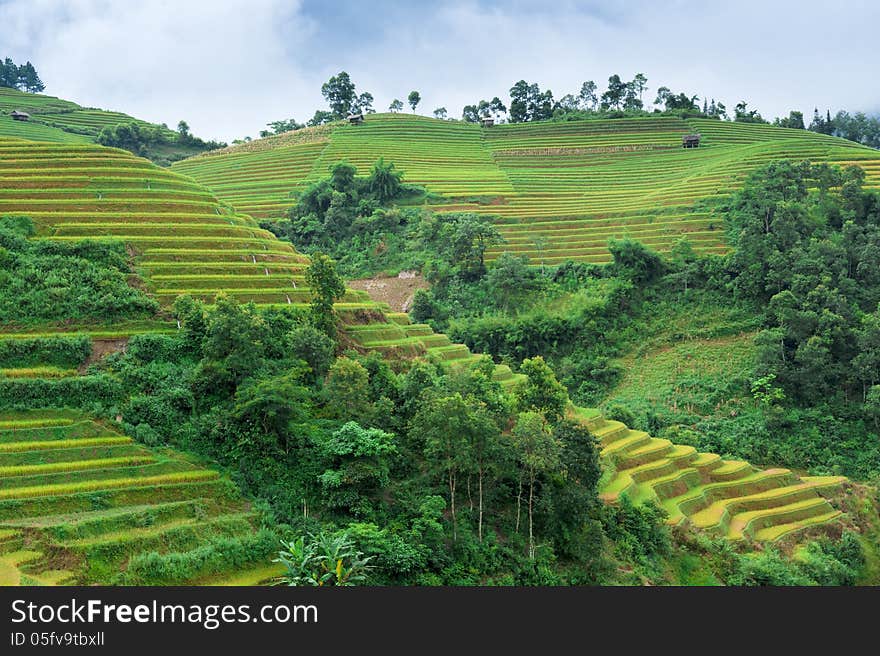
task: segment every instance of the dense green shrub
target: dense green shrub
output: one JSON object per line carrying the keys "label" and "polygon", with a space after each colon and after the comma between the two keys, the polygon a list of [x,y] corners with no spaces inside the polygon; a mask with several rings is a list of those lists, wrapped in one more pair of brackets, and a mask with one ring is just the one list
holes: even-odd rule
{"label": "dense green shrub", "polygon": [[60,335],[47,337],[4,339],[0,340],[0,367],[5,368],[34,366],[39,365],[54,366],[64,368],[73,368],[79,366],[88,358],[92,351],[92,342],[90,337],[86,335]]}
{"label": "dense green shrub", "polygon": [[130,271],[123,242],[85,241],[70,243],[27,239],[33,232],[33,223],[25,217],[3,217],[0,221],[0,322],[25,325],[50,321],[74,321],[79,320],[110,322],[125,318],[141,318],[154,314],[159,304],[128,284],[126,273]]}
{"label": "dense green shrub", "polygon": [[0,407],[24,409],[49,407],[54,408],[90,408],[96,405],[114,405],[124,398],[123,386],[116,379],[103,374],[99,375],[54,379],[0,379]]}

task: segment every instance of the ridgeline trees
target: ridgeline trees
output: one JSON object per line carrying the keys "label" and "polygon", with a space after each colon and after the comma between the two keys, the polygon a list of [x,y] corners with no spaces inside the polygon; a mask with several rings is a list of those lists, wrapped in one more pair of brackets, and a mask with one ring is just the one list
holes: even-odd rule
{"label": "ridgeline trees", "polygon": [[307,126],[316,126],[338,120],[342,120],[351,114],[366,113],[373,113],[374,96],[368,92],[364,92],[358,95],[356,91],[356,86],[347,72],[342,71],[322,85],[321,92],[328,104],[330,110],[317,110],[312,118],[307,122]]}
{"label": "ridgeline trees", "polygon": [[260,137],[262,138],[290,131],[294,131],[306,127],[305,124],[298,123],[295,119],[291,118],[286,120],[279,120],[273,121],[267,124],[270,130],[262,130],[260,133]]}
{"label": "ridgeline trees", "polygon": [[96,139],[97,143],[104,146],[121,148],[140,156],[148,158],[158,164],[166,166],[172,162],[205,151],[225,147],[225,143],[203,140],[193,135],[185,120],[178,123],[177,133],[173,133],[163,126],[158,126],[136,121],[102,128]]}
{"label": "ridgeline trees", "polygon": [[804,122],[803,113],[799,111],[791,111],[788,117],[775,119],[773,124],[776,126],[797,129],[806,129]]}
{"label": "ridgeline trees", "polygon": [[31,93],[39,93],[45,90],[45,86],[39,76],[35,68],[30,61],[20,65],[16,65],[11,58],[7,57],[0,63],[0,87],[4,87],[22,90]]}
{"label": "ridgeline trees", "polygon": [[349,115],[357,99],[355,85],[351,80],[347,72],[343,71],[337,75],[330,78],[327,82],[322,85],[321,92],[328,104],[334,119],[339,120],[344,118]]}
{"label": "ridgeline trees", "polygon": [[735,107],[734,122],[750,123],[769,123],[760,114],[757,110],[750,110],[746,101],[742,100]]}

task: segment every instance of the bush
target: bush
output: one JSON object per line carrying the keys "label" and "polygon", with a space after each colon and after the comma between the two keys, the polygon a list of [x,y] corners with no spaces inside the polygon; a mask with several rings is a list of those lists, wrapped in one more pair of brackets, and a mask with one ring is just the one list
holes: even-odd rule
{"label": "bush", "polygon": [[33,223],[25,217],[3,217],[0,221],[0,322],[25,325],[50,321],[64,321],[89,320],[109,323],[124,318],[142,318],[158,312],[158,303],[143,292],[130,286],[126,274],[130,271],[123,242],[99,242],[87,240],[71,243],[27,239],[33,232]]}
{"label": "bush", "polygon": [[59,336],[0,340],[0,367],[6,368],[35,366],[36,365],[54,366],[62,368],[75,368],[85,361],[92,352],[92,345],[91,338],[86,335],[72,335],[70,336]]}
{"label": "bush", "polygon": [[124,396],[121,384],[115,379],[106,375],[96,375],[49,380],[43,379],[0,379],[0,407],[19,409],[46,408],[90,408],[97,404],[107,406],[120,402]]}

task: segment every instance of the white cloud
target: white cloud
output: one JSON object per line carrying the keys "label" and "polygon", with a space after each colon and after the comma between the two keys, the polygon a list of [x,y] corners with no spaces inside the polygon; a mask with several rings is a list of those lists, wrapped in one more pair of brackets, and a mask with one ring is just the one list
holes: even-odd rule
{"label": "white cloud", "polygon": [[[319,86],[330,74],[347,69],[360,90],[374,93],[378,110],[415,88],[422,92],[421,114],[441,105],[457,116],[463,105],[499,94],[504,100],[512,83],[522,78],[552,89],[559,96],[576,90],[584,79],[595,79],[601,87],[611,72],[627,77],[641,71],[648,75],[651,91],[661,84],[689,93],[717,97],[730,107],[743,98],[769,118],[798,108],[809,114],[814,106],[868,111],[880,107],[880,92],[874,82],[880,51],[874,32],[880,20],[880,3],[840,0],[829,12],[826,3],[742,1],[722,4],[692,1],[608,3],[566,1],[547,6],[537,2],[446,2],[400,13],[392,2],[374,1],[367,25],[336,24],[326,2],[318,12],[307,0],[116,0],[0,0],[0,54],[33,60],[51,93],[89,105],[121,110],[146,119],[173,124],[183,117],[200,136],[229,139],[247,134],[255,136],[268,120],[292,117],[305,121],[323,103]],[[339,38],[338,29],[355,31]]]}
{"label": "white cloud", "polygon": [[173,125],[185,118],[198,135],[229,138],[259,129],[268,120],[289,115],[291,103],[317,104],[321,96],[308,76],[289,63],[288,52],[303,46],[312,29],[308,21],[297,14],[299,3],[286,0],[227,0],[212,2],[177,2],[170,0],[139,0],[132,2],[80,0],[59,3],[48,0],[11,1],[0,6],[0,19],[4,35],[10,35],[12,53],[33,60],[48,87],[47,92],[90,106],[121,110],[142,118]]}

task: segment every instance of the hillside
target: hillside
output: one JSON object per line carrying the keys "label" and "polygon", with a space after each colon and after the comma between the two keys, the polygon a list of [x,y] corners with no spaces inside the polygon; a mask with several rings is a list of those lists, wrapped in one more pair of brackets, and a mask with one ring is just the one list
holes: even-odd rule
{"label": "hillside", "polygon": [[[362,125],[335,124],[285,134],[213,152],[175,163],[172,167],[211,189],[219,198],[258,220],[281,217],[307,184],[324,177],[330,164],[347,159],[364,174],[380,156],[395,164],[408,182],[421,185],[444,198],[430,207],[435,211],[466,211],[498,216],[497,223],[507,243],[489,252],[490,259],[504,251],[527,254],[533,261],[555,264],[567,261],[608,262],[607,239],[629,236],[665,253],[684,233],[700,253],[718,253],[726,250],[721,222],[712,216],[713,203],[736,189],[749,172],[774,159],[787,158],[839,164],[857,163],[867,171],[868,186],[880,187],[880,153],[835,137],[766,125],[664,117],[497,125],[488,129],[466,123],[399,114],[371,114]],[[697,132],[703,136],[699,149],[682,149],[681,135]]]}
{"label": "hillside", "polygon": [[[96,143],[102,129],[133,125],[154,134],[160,139],[141,144],[141,154],[164,165],[171,161],[195,155],[204,151],[208,147],[198,139],[188,138],[185,143],[180,141],[178,133],[163,125],[157,125],[120,112],[83,107],[73,102],[41,94],[26,93],[15,89],[0,87],[0,137],[18,138],[36,141],[77,144],[84,143]],[[24,112],[30,115],[27,121],[13,120],[10,115],[14,111]]]}
{"label": "hillside", "polygon": [[[24,415],[7,411],[0,423],[2,494],[0,549],[6,582],[108,581],[129,558],[148,551],[189,552],[223,538],[259,541],[256,517],[245,502],[205,464],[175,452],[136,445],[116,428],[81,414],[36,408]],[[28,215],[36,222],[39,237],[67,243],[85,238],[126,242],[142,286],[166,308],[183,292],[211,303],[219,293],[263,307],[305,307],[310,296],[303,277],[305,258],[191,180],[119,150],[84,144],[49,143],[0,138],[0,215]],[[845,481],[841,477],[801,478],[785,469],[760,470],[744,462],[728,461],[602,419],[595,411],[574,409],[572,414],[601,437],[606,474],[601,489],[604,499],[614,502],[623,492],[636,501],[654,499],[670,509],[670,523],[695,525],[734,538],[773,540],[818,524],[841,520],[839,504],[820,493],[837,491]],[[362,292],[349,291],[338,307],[348,345],[363,351],[377,351],[391,360],[422,358],[453,365],[477,359],[467,348],[373,302]],[[25,340],[37,335],[62,337],[85,333],[97,351],[138,332],[177,332],[164,310],[153,322],[130,325],[45,326],[38,329],[6,326],[0,341]],[[270,565],[254,561],[226,560],[175,581],[254,583],[273,575]],[[25,368],[16,362],[0,362],[6,378],[51,379],[77,378],[82,361],[58,363],[58,358],[44,357]],[[497,366],[493,377],[507,387],[518,380],[508,366]]]}
{"label": "hillside", "polygon": [[242,584],[257,583],[277,573],[277,568],[266,567],[276,542],[274,536],[257,532],[258,516],[230,482],[192,458],[168,449],[151,449],[138,444],[108,425],[72,411],[36,411],[0,414],[0,585],[45,585],[117,582],[120,573],[131,561],[154,551],[191,551],[225,539],[227,550],[239,545],[252,553],[235,556],[232,551],[175,578],[177,583],[221,582],[233,576]]}
{"label": "hillside", "polygon": [[[0,136],[25,138],[33,140],[66,143],[84,143],[93,142],[103,128],[128,123],[136,123],[144,126],[157,127],[152,124],[122,113],[92,108],[85,108],[75,103],[48,95],[27,93],[10,88],[0,88]],[[30,120],[26,122],[12,120],[9,114],[17,110],[30,114]],[[170,136],[174,134],[170,129],[165,128],[166,135]]]}

